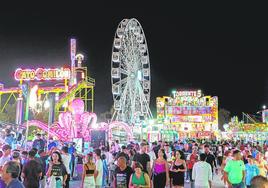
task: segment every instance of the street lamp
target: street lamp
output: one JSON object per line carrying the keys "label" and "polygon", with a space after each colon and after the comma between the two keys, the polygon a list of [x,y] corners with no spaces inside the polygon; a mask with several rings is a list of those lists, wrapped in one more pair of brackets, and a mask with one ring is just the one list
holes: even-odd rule
{"label": "street lamp", "polygon": [[174,99],[176,96],[176,90],[173,90],[172,93]]}
{"label": "street lamp", "polygon": [[266,105],[264,105],[262,107],[264,111],[266,109]]}
{"label": "street lamp", "polygon": [[[47,141],[47,151],[48,149],[49,142],[50,132],[50,127],[49,123],[50,125],[49,120],[51,118],[49,117],[48,119],[48,130],[47,134],[48,132]],[[44,103],[44,107],[46,110],[50,108],[50,102],[48,98]],[[51,115],[50,114],[49,112],[49,116]]]}

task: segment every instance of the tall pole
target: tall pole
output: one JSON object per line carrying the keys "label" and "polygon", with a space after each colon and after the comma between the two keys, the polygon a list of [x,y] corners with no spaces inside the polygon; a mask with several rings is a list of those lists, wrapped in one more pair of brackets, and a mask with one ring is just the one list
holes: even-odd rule
{"label": "tall pole", "polygon": [[55,103],[55,95],[54,93],[50,93],[49,96],[48,100],[49,104],[48,106],[49,108],[48,124],[48,130],[47,145],[47,151],[48,149],[50,134],[50,127],[53,123],[54,121]]}
{"label": "tall pole", "polygon": [[75,73],[75,64],[76,48],[76,39],[71,39],[70,42],[70,50],[71,66],[71,73],[70,86],[74,86],[72,85],[76,84],[75,81],[76,78]]}
{"label": "tall pole", "polygon": [[26,102],[25,115],[26,127],[25,142],[25,150],[27,149],[28,131],[29,133],[29,123],[28,125],[29,121],[28,123],[29,119],[29,108],[30,92],[30,87],[28,82],[27,85],[27,91]]}

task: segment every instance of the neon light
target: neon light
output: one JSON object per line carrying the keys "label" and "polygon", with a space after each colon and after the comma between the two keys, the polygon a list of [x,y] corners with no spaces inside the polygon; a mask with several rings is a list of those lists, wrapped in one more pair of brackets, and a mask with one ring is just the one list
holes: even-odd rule
{"label": "neon light", "polygon": [[63,68],[49,69],[51,68],[46,69],[42,68],[32,69],[25,69],[17,68],[14,75],[16,81],[24,80],[22,81],[37,80],[59,80],[70,79],[70,74],[71,72],[69,68]]}
{"label": "neon light", "polygon": [[202,95],[202,91],[200,90],[184,91],[186,90],[181,90],[174,92],[175,96],[178,97],[201,97]]}

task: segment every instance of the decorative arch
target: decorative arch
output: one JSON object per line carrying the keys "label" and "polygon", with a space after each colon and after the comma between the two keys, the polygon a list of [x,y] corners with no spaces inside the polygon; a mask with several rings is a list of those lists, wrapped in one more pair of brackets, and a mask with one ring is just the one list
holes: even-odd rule
{"label": "decorative arch", "polygon": [[133,136],[133,132],[130,126],[131,125],[129,125],[126,123],[119,121],[114,121],[109,124],[108,125],[108,139],[111,140],[112,140],[112,129],[116,127],[121,128],[123,128],[126,132],[128,139],[128,140],[132,140],[131,141],[135,138]]}
{"label": "decorative arch", "polygon": [[[41,129],[46,132],[48,132],[48,125],[38,120],[30,120],[29,122],[28,120],[28,124],[29,128],[31,126],[35,126]],[[60,132],[53,131],[55,130],[51,128],[56,126],[52,125],[49,131],[51,136],[54,136],[61,140],[66,140],[68,138],[66,134],[66,136],[62,136],[62,134],[60,134]],[[23,125],[22,123],[22,128],[26,128],[27,127],[27,123],[26,121]]]}

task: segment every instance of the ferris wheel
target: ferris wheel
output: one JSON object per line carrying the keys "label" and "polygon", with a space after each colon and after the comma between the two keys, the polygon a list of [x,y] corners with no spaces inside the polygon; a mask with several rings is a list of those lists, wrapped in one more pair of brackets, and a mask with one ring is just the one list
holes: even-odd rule
{"label": "ferris wheel", "polygon": [[145,35],[141,25],[136,19],[132,18],[133,19],[125,19],[120,22],[117,28],[113,43],[111,65],[111,73],[112,91],[114,103],[114,109],[115,111],[111,120],[119,120],[130,124],[134,124],[144,119],[152,118],[152,114],[149,107],[151,86],[149,54]]}

